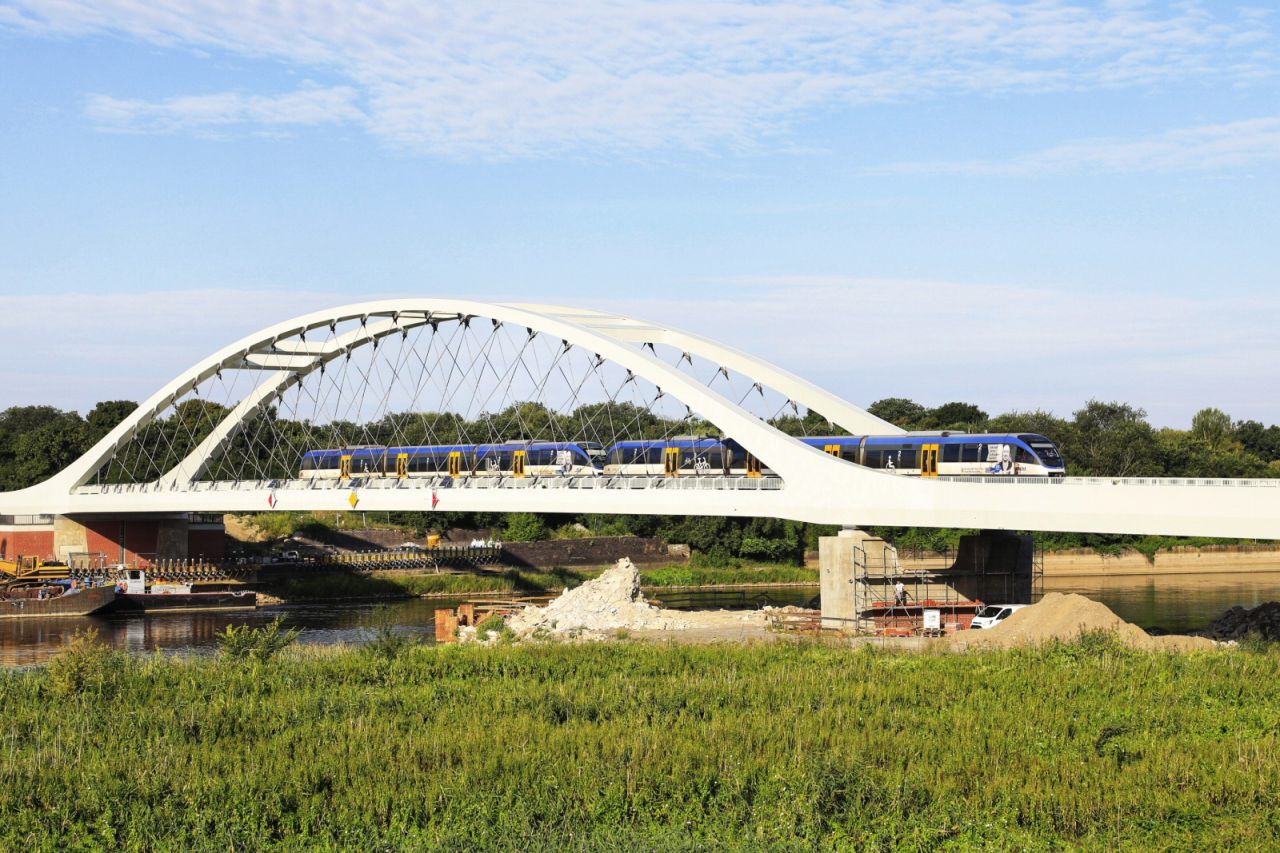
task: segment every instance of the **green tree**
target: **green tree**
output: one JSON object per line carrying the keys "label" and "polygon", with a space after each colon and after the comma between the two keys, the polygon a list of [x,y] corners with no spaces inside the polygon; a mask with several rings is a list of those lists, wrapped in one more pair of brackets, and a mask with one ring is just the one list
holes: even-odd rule
{"label": "green tree", "polygon": [[1055,442],[1066,453],[1074,441],[1074,425],[1066,420],[1056,417],[1051,413],[1038,410],[1029,412],[1013,412],[1000,415],[990,420],[985,428],[992,433],[1028,433],[1041,435]]}
{"label": "green tree", "polygon": [[132,401],[122,400],[98,402],[85,418],[88,428],[86,434],[87,441],[91,444],[95,443],[107,434],[133,412],[137,408],[138,404]]}
{"label": "green tree", "polygon": [[988,414],[977,406],[972,404],[960,402],[949,402],[931,410],[925,419],[929,427],[937,429],[951,429],[964,430],[970,432],[979,432],[984,430],[989,419]]}
{"label": "green tree", "polygon": [[1235,424],[1234,433],[1236,440],[1240,442],[1246,451],[1250,452],[1269,462],[1280,458],[1280,427],[1276,426],[1266,427],[1260,422],[1249,420]]}
{"label": "green tree", "polygon": [[60,410],[50,406],[12,407],[0,414],[0,489],[7,490],[21,489],[46,479],[79,456],[85,446],[85,425],[79,414]]}
{"label": "green tree", "polygon": [[929,413],[925,407],[909,399],[903,398],[886,398],[877,401],[868,406],[867,411],[873,415],[905,429],[918,429],[925,421]]}
{"label": "green tree", "polygon": [[1230,416],[1221,410],[1213,407],[1209,407],[1200,410],[1193,418],[1190,433],[1193,438],[1203,442],[1212,450],[1221,450],[1234,441],[1234,429]]}
{"label": "green tree", "polygon": [[1119,477],[1156,475],[1163,472],[1154,431],[1147,421],[1145,411],[1122,403],[1091,400],[1083,408],[1075,413],[1073,434],[1063,453],[1071,470],[1086,475]]}

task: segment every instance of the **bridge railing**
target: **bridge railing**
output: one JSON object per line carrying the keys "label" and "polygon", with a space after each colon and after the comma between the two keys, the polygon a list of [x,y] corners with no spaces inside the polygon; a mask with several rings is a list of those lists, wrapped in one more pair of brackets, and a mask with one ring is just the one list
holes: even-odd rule
{"label": "bridge railing", "polygon": [[648,489],[675,491],[778,491],[786,487],[781,477],[745,477],[701,476],[677,477],[650,476],[638,477],[618,476],[602,477],[466,477],[455,479],[444,477],[419,478],[371,477],[354,477],[348,480],[328,479],[311,479],[220,481],[198,481],[186,484],[158,483],[89,485],[76,488],[76,495],[112,495],[184,492],[289,491],[294,490],[397,490],[430,489],[434,490],[541,489],[615,490]]}
{"label": "bridge railing", "polygon": [[1139,477],[1064,477],[1008,476],[953,476],[943,475],[936,479],[951,482],[1014,485],[1097,486],[1103,485],[1120,486],[1148,486],[1202,488],[1280,488],[1280,479],[1186,478]]}

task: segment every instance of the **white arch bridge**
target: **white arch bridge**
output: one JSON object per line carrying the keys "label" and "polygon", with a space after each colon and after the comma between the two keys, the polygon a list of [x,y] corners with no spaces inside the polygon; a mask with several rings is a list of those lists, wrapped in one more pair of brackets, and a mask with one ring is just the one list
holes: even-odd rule
{"label": "white arch bridge", "polygon": [[[47,482],[0,496],[0,514],[100,515],[287,510],[431,510],[768,516],[822,523],[1280,538],[1280,482],[1264,480],[911,477],[861,467],[804,444],[790,433],[884,435],[902,431],[796,376],[738,350],[656,323],[563,306],[411,298],[357,304],[297,317],[240,340],[185,371],[137,408],[87,453]],[[361,446],[393,447],[501,442],[517,438],[612,444],[626,440],[667,438],[681,433],[729,436],[766,465],[764,476],[733,476],[706,469],[677,471],[684,476],[493,472],[491,476],[451,476],[449,471],[352,470],[349,478],[304,470],[303,458],[311,450]]]}

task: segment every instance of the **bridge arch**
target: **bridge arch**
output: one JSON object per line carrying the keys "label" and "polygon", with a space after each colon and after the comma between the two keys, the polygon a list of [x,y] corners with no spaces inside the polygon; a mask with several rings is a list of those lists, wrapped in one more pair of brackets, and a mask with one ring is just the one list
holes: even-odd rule
{"label": "bridge arch", "polygon": [[[759,457],[778,475],[772,487],[729,488],[713,481],[653,484],[653,489],[597,482],[528,488],[451,488],[441,508],[466,510],[775,516],[822,523],[1027,530],[1148,533],[1280,539],[1280,482],[1269,480],[1189,480],[1078,478],[1044,482],[1029,478],[925,480],[871,470],[831,457],[783,432],[639,344],[658,343],[696,354],[770,387],[856,433],[894,431],[863,410],[750,355],[659,324],[560,306],[485,303],[459,299],[403,298],[358,303],[303,315],[268,327],[218,351],[172,379],[72,465],[40,485],[0,495],[0,514],[93,514],[260,511],[269,509],[340,510],[359,499],[366,510],[434,508],[435,494],[420,488],[363,486],[359,495],[298,480],[264,478],[232,482],[198,479],[243,424],[317,371],[428,327],[479,322],[514,327],[593,354],[668,393]],[[212,429],[151,481],[131,484],[91,483],[103,466],[169,408],[224,371],[247,371],[257,378]]]}

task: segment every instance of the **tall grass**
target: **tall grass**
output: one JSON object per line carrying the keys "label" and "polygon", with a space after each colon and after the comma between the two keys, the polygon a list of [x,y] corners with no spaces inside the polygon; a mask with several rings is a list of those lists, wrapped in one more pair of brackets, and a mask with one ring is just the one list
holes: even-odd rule
{"label": "tall grass", "polygon": [[1219,652],[1178,657],[1128,653],[1095,640],[1043,650],[937,656],[784,644],[752,647],[667,647],[637,644],[408,648],[395,655],[293,648],[249,667],[224,659],[128,658],[111,652],[103,676],[58,696],[48,670],[0,673],[0,849],[705,849],[1162,848],[1276,848],[1280,834],[1280,655]]}

